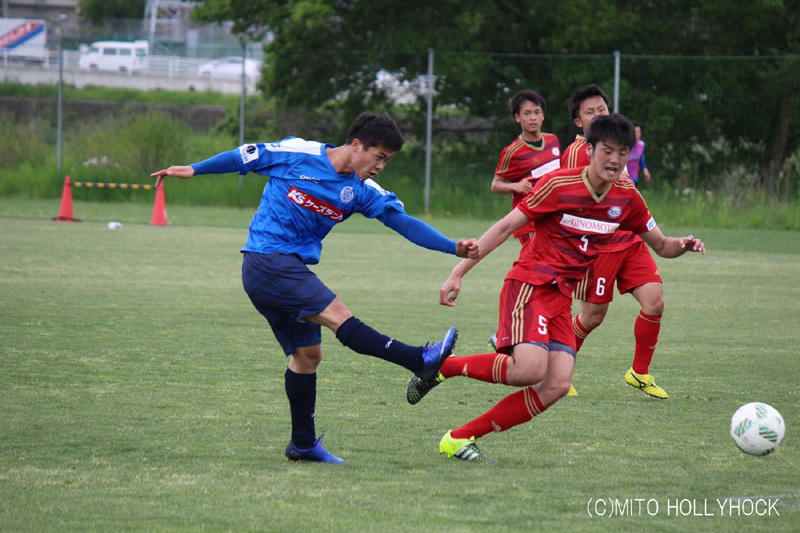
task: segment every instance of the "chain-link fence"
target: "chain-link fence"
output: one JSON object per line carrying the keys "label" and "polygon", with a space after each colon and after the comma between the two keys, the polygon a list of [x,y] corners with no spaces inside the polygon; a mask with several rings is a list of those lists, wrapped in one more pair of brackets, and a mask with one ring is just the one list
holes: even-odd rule
{"label": "chain-link fence", "polygon": [[[447,52],[436,53],[436,74],[444,78],[438,98],[442,103],[463,101],[462,95],[472,92],[486,96],[470,107],[482,115],[497,117],[508,137],[519,130],[507,110],[507,99],[518,90],[531,87],[544,95],[549,105],[544,128],[557,134],[565,146],[578,131],[567,112],[566,104],[570,95],[584,84],[597,83],[614,99],[619,111],[642,125],[648,162],[659,177],[688,187],[731,187],[750,185],[761,187],[776,195],[797,194],[800,160],[800,57],[707,57],[620,55],[616,78],[614,55],[572,56],[481,55]],[[468,76],[454,76],[464,72],[475,73]]]}
{"label": "chain-link fence", "polygon": [[[479,172],[490,177],[500,150],[520,132],[508,109],[508,99],[520,89],[536,89],[548,102],[544,130],[557,134],[564,148],[579,131],[566,111],[570,94],[586,84],[598,83],[612,99],[611,106],[641,125],[647,146],[646,159],[657,182],[671,187],[724,190],[731,194],[761,189],[776,198],[796,197],[800,191],[800,56],[654,56],[618,54],[566,55],[485,54],[433,50],[435,86],[434,175],[454,174],[462,176]],[[302,73],[312,80],[331,80],[332,88],[325,82],[300,87],[313,100],[362,88],[368,98],[376,88],[368,86],[376,71],[384,74],[384,92],[408,102],[408,93],[417,97],[418,107],[403,116],[406,128],[416,139],[424,139],[427,53],[348,54],[329,52],[303,59]],[[344,66],[353,62],[364,65],[362,78],[352,75]],[[351,106],[350,116],[364,100],[343,98],[340,103]],[[297,90],[294,80],[285,89]],[[336,70],[349,73],[337,77]]]}
{"label": "chain-link fence", "polygon": [[[434,174],[463,176],[478,173],[491,176],[500,150],[520,132],[508,109],[508,99],[520,89],[536,89],[548,102],[544,129],[559,136],[563,149],[579,133],[567,111],[567,102],[572,93],[584,85],[597,82],[612,99],[611,106],[641,125],[647,146],[646,159],[658,181],[671,187],[736,191],[762,190],[777,198],[796,197],[800,191],[800,56],[666,56],[615,54],[496,54],[433,50],[434,97],[433,150]],[[269,66],[267,86],[273,95],[286,95],[288,105],[303,109],[334,100],[339,116],[338,126],[325,132],[338,139],[351,118],[366,107],[391,110],[414,141],[408,151],[418,150],[426,135],[426,108],[428,52],[347,52],[324,50],[314,54],[284,52],[280,62]],[[382,100],[384,96],[400,106],[386,107]]]}
{"label": "chain-link fence", "polygon": [[[78,50],[82,46],[98,41],[131,41],[144,40],[151,44],[152,54],[185,57],[192,57],[213,59],[225,56],[241,55],[242,44],[239,38],[230,32],[230,24],[201,24],[189,21],[176,20],[173,24],[159,25],[159,29],[155,34],[151,34],[144,21],[137,19],[110,19],[100,27],[84,22],[64,27],[61,32],[64,49]],[[263,56],[263,42],[247,42],[248,57],[261,60]],[[58,38],[55,31],[56,24],[49,25],[48,46],[52,48],[58,47]]]}
{"label": "chain-link fence", "polygon": [[[557,134],[564,149],[579,132],[565,109],[571,93],[589,83],[599,83],[612,99],[612,107],[642,125],[648,165],[655,179],[650,186],[723,190],[732,195],[761,190],[776,198],[796,198],[800,193],[800,56],[665,56],[618,54],[497,54],[433,50],[433,132],[431,146],[425,146],[429,51],[357,52],[322,50],[317,53],[298,52],[295,59],[264,67],[270,95],[296,94],[289,109],[336,108],[336,121],[317,120],[316,127],[305,128],[302,120],[285,120],[293,129],[282,133],[308,136],[325,135],[325,140],[337,140],[353,117],[363,109],[389,110],[400,122],[410,141],[400,158],[410,175],[423,175],[426,150],[433,153],[432,163],[439,190],[460,186],[469,197],[471,184],[484,195],[486,176],[490,180],[501,148],[520,133],[508,110],[508,99],[520,89],[537,89],[548,101],[544,130]],[[197,74],[201,58],[241,55],[241,43],[222,25],[197,25],[171,36],[160,35],[151,46],[150,66],[166,76]],[[149,38],[141,21],[115,22],[101,29],[80,26],[62,34],[68,67],[75,63],[78,45],[106,39],[132,40]],[[272,118],[248,107],[248,132],[256,132]],[[263,43],[248,43],[247,57],[258,58],[263,54]]]}

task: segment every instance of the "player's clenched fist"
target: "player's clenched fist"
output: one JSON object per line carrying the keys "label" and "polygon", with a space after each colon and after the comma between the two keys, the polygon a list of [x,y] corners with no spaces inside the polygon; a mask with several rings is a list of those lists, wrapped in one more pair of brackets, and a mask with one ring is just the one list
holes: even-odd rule
{"label": "player's clenched fist", "polygon": [[480,251],[477,239],[473,239],[465,240],[464,239],[457,241],[456,252],[459,257],[473,259],[478,259],[480,256]]}

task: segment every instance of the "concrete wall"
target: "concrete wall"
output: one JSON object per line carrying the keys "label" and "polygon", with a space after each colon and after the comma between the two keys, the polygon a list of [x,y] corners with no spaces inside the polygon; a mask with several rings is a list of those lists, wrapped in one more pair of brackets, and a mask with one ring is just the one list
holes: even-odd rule
{"label": "concrete wall", "polygon": [[[108,116],[137,115],[155,111],[165,113],[177,121],[184,122],[197,132],[204,132],[213,129],[225,118],[225,111],[222,106],[202,105],[178,105],[128,102],[84,101],[65,100],[63,104],[63,116],[65,123],[84,122],[91,120],[102,120]],[[6,117],[16,122],[22,122],[35,118],[55,124],[57,115],[57,104],[56,99],[13,97],[0,97],[0,120]]]}

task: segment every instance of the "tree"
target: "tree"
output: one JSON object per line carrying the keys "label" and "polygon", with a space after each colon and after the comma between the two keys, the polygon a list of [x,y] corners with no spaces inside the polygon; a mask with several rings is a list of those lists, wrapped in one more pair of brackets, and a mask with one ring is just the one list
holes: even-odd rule
{"label": "tree", "polygon": [[[475,116],[492,117],[508,125],[506,99],[518,89],[534,87],[550,101],[553,126],[564,139],[574,131],[562,110],[571,91],[593,81],[611,89],[614,50],[623,52],[622,111],[647,125],[653,151],[666,142],[709,143],[719,138],[764,145],[764,185],[775,179],[787,156],[800,145],[800,79],[797,56],[782,59],[773,57],[800,53],[800,2],[796,0],[721,0],[699,3],[678,0],[572,0],[555,3],[547,0],[500,1],[460,0],[381,2],[362,0],[207,0],[193,13],[200,21],[234,20],[234,31],[245,32],[269,27],[275,38],[265,49],[268,67],[262,82],[264,90],[287,108],[306,108],[336,99],[338,108],[349,114],[368,105],[375,107],[387,97],[375,81],[382,68],[410,82],[427,71],[426,49],[436,50],[436,105],[460,108]],[[692,57],[725,54],[726,60],[698,62]]]}
{"label": "tree", "polygon": [[117,18],[142,18],[144,13],[145,5],[145,0],[79,0],[79,6],[82,16],[89,20],[94,24],[100,24],[108,19]]}

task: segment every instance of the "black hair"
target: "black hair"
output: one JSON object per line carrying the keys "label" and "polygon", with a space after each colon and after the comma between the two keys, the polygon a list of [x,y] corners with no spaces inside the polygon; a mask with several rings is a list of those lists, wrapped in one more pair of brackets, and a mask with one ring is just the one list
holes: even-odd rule
{"label": "black hair", "polygon": [[573,120],[579,117],[580,107],[582,102],[590,98],[598,96],[602,97],[607,107],[609,103],[609,99],[605,92],[596,84],[590,84],[576,91],[570,98],[568,104],[568,112]]}
{"label": "black hair", "polygon": [[398,152],[402,147],[405,141],[402,134],[394,120],[387,115],[368,112],[364,112],[355,119],[348,130],[346,144],[352,144],[353,140],[358,139],[364,146],[366,150],[372,147],[383,147],[393,152]]}
{"label": "black hair", "polygon": [[594,118],[590,124],[586,139],[587,143],[591,145],[594,149],[599,141],[605,142],[612,141],[631,150],[636,143],[635,129],[632,122],[623,115],[615,113],[606,116],[600,115]]}
{"label": "black hair", "polygon": [[509,101],[509,109],[514,117],[519,114],[522,103],[526,101],[530,101],[534,104],[539,106],[543,113],[546,112],[547,106],[545,99],[541,94],[533,90],[525,89],[527,90],[522,90],[515,94]]}

